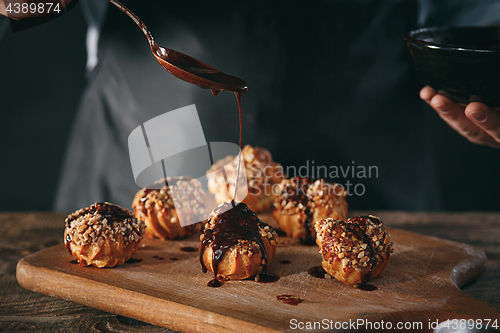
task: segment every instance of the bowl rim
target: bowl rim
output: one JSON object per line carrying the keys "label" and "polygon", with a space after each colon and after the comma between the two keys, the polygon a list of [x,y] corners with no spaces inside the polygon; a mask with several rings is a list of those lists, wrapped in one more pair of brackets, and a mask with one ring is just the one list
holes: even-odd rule
{"label": "bowl rim", "polygon": [[432,27],[426,27],[410,31],[406,35],[407,43],[413,43],[421,45],[431,49],[453,51],[475,52],[480,53],[500,53],[500,48],[492,48],[488,49],[484,48],[458,47],[445,46],[431,41],[425,41],[415,36],[416,35],[423,32],[435,30],[467,29],[482,30],[491,30],[495,29],[499,31],[500,35],[500,27],[490,26],[436,26]]}

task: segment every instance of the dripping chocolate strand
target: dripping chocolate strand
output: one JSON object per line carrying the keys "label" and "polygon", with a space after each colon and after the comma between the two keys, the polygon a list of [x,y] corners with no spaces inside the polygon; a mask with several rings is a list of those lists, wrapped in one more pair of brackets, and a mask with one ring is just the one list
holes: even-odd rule
{"label": "dripping chocolate strand", "polygon": [[237,101],[239,113],[239,147],[238,160],[236,177],[233,198],[233,202],[235,203],[236,201],[237,189],[239,181],[240,166],[241,160],[242,138],[242,118],[241,97],[241,93],[235,93],[235,94]]}
{"label": "dripping chocolate strand", "polygon": [[311,223],[313,215],[311,210],[309,206],[306,206],[305,210],[306,218],[305,223],[304,221],[304,226],[306,233],[304,244],[309,245],[313,243],[314,243],[314,239],[311,236]]}

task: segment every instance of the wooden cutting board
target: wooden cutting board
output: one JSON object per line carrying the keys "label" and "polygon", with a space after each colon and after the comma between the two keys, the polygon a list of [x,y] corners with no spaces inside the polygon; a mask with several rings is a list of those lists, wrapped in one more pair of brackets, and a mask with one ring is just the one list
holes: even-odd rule
{"label": "wooden cutting board", "polygon": [[[391,327],[395,331],[399,321],[406,327],[405,331],[432,331],[432,325],[447,319],[500,319],[500,310],[466,295],[458,287],[479,277],[484,271],[486,260],[484,252],[467,245],[396,229],[387,228],[396,247],[386,270],[380,278],[369,282],[371,291],[349,287],[335,280],[314,277],[306,271],[322,263],[317,246],[305,246],[287,237],[279,237],[276,257],[268,270],[281,278],[275,283],[260,283],[250,280],[225,282],[221,288],[209,288],[206,283],[212,279],[210,273],[202,274],[197,252],[184,252],[185,247],[198,248],[198,235],[185,240],[169,241],[145,239],[132,261],[114,268],[80,267],[62,244],[51,247],[23,258],[17,265],[17,278],[20,285],[34,291],[183,332],[294,332],[301,328],[315,328],[319,330],[341,328],[366,330]],[[302,300],[297,306],[277,301],[278,295],[290,295]],[[269,215],[263,215],[262,220],[273,223]]]}

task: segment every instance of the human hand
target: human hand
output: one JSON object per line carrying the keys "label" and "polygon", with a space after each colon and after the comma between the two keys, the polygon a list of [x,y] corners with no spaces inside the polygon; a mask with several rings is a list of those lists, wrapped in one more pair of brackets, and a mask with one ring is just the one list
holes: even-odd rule
{"label": "human hand", "polygon": [[50,15],[55,12],[59,12],[69,4],[72,0],[42,0],[44,1],[36,0],[0,0],[0,15],[6,16],[10,18],[15,20],[19,20],[23,19]]}
{"label": "human hand", "polygon": [[500,108],[492,108],[482,103],[476,102],[470,102],[467,106],[459,104],[440,94],[428,86],[425,86],[420,92],[420,98],[430,105],[448,125],[472,143],[481,144],[500,149]]}

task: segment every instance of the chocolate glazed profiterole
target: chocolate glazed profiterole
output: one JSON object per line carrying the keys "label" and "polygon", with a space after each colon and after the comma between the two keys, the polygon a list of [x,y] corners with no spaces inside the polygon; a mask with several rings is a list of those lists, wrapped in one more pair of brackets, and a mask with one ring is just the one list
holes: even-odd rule
{"label": "chocolate glazed profiterole", "polygon": [[280,229],[286,232],[287,236],[300,239],[306,244],[314,244],[316,233],[314,227],[316,221],[327,218],[342,219],[346,219],[348,205],[345,199],[346,192],[341,185],[326,183],[323,179],[314,180],[316,179],[301,177],[298,176],[291,179],[285,179],[280,184],[280,194],[275,198],[273,215],[274,219],[278,222]]}
{"label": "chocolate glazed profiterole", "polygon": [[66,219],[66,226],[64,234],[64,240],[67,250],[76,258],[81,266],[91,265],[99,268],[106,267],[113,267],[121,264],[130,259],[132,255],[136,252],[145,233],[145,224],[143,221],[136,219],[131,211],[116,205],[108,203],[96,203],[87,208],[81,209],[69,215]]}
{"label": "chocolate glazed profiterole", "polygon": [[[138,191],[133,200],[132,207],[137,218],[145,221],[147,227],[146,232],[146,236],[152,238],[159,238],[163,240],[170,239],[176,239],[188,237],[195,233],[199,232],[201,224],[197,222],[206,220],[205,195],[202,185],[197,179],[193,179],[189,177],[168,177],[156,182],[155,184],[164,184],[161,188],[156,189],[144,188]],[[181,226],[180,219],[184,221],[185,226]]]}
{"label": "chocolate glazed profiterole", "polygon": [[387,266],[390,256],[393,251],[393,242],[390,241],[390,237],[385,229],[381,220],[377,216],[370,215],[349,218],[347,221],[335,220],[330,218],[315,222],[315,226],[317,235],[316,241],[323,259],[322,265],[326,272],[333,277],[349,286],[358,287],[361,283],[380,276]]}
{"label": "chocolate glazed profiterole", "polygon": [[243,279],[255,276],[257,281],[264,282],[270,282],[276,278],[269,275],[267,271],[268,267],[275,255],[277,233],[268,225],[260,220],[254,212],[250,210],[246,204],[242,203],[227,202],[220,205],[214,209],[203,229],[200,239],[200,261],[203,272],[211,271],[214,275],[214,279],[207,284],[212,287],[217,287],[221,285],[220,280]]}

